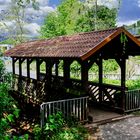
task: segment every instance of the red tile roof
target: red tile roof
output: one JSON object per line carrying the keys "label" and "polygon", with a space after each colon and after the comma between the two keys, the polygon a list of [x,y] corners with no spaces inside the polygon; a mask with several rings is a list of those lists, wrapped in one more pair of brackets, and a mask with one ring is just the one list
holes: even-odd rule
{"label": "red tile roof", "polygon": [[127,32],[124,28],[120,27],[118,28],[105,30],[99,31],[95,31],[83,33],[75,34],[77,35],[66,36],[62,36],[50,39],[48,39],[32,41],[20,44],[6,52],[5,54],[6,56],[17,57],[52,57],[63,58],[67,57],[74,58],[80,58],[83,60],[87,58],[94,53],[103,46],[115,37],[122,32],[128,33],[129,36],[137,43],[138,43],[132,35]]}

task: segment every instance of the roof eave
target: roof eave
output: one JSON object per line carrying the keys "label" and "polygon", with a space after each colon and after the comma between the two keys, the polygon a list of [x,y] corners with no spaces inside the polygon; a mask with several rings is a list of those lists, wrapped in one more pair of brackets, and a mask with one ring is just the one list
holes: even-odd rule
{"label": "roof eave", "polygon": [[123,28],[125,27],[122,27],[118,28],[118,30],[107,37],[94,48],[90,50],[90,51],[85,54],[81,56],[81,60],[83,61],[87,59],[96,52],[109,42],[117,36],[123,32],[124,33],[132,40],[140,47],[140,41],[132,35],[125,29]]}

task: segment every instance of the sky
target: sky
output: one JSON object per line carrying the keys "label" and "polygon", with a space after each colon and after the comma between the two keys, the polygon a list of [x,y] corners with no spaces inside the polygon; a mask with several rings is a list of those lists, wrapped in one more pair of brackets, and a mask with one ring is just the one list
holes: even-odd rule
{"label": "sky", "polygon": [[127,24],[128,25],[133,23],[137,21],[138,20],[140,20],[140,0],[122,0],[121,5],[118,16],[118,25],[120,25],[120,26],[124,24]]}
{"label": "sky", "polygon": [[[34,11],[32,7],[28,7],[26,10],[26,17],[28,20],[29,21],[28,24],[25,25],[25,27],[28,31],[29,34],[33,36],[37,36],[39,34],[38,32],[40,29],[40,25],[42,25],[44,20],[44,17],[47,16],[48,13],[55,10],[57,6],[60,2],[62,0],[36,0],[38,1],[40,5],[40,9],[39,11],[35,10]],[[121,0],[121,4],[118,15],[117,21],[117,25],[119,26],[131,24],[137,21],[138,20],[140,20],[140,0]],[[0,14],[2,14],[3,10],[7,10],[9,5],[10,5],[11,0],[0,0]],[[8,25],[13,26],[14,24],[14,22],[6,20],[7,21],[3,21]],[[118,0],[112,0],[114,5],[116,5],[116,1]],[[100,1],[105,1],[103,0],[97,0]],[[1,20],[1,16],[0,18]]]}

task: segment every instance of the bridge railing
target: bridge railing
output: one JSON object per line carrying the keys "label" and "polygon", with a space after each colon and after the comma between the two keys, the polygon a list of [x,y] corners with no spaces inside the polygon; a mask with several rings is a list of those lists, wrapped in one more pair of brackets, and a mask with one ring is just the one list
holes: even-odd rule
{"label": "bridge railing", "polygon": [[70,99],[54,101],[43,103],[40,105],[41,117],[41,125],[42,127],[45,123],[45,122],[49,115],[56,114],[58,112],[62,112],[62,114],[63,114],[65,118],[70,118],[68,117],[72,116],[78,119],[78,121],[87,121],[88,111],[87,109],[88,97],[82,97],[78,98]]}

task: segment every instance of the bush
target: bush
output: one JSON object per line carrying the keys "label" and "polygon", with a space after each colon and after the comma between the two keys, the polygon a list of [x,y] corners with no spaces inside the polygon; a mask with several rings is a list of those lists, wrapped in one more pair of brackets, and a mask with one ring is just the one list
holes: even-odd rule
{"label": "bush", "polygon": [[[5,72],[5,68],[4,63],[1,59],[0,62],[0,77],[1,75],[0,79],[2,80],[0,83],[0,140],[9,140],[13,139],[14,140],[18,140],[19,138],[15,136],[13,136],[7,132],[8,128],[9,130],[11,126],[14,122],[15,124],[15,118],[16,120],[19,116],[19,111],[21,111],[17,108],[17,104],[16,102],[9,94],[9,84],[11,77],[10,79],[10,75]],[[26,134],[24,138],[21,139],[27,140],[27,136]],[[5,79],[6,77],[7,81],[3,80],[4,79]]]}
{"label": "bush", "polygon": [[85,139],[87,133],[86,129],[81,126],[81,125],[77,123],[72,123],[71,121],[74,119],[70,119],[70,122],[69,122],[65,121],[61,112],[56,113],[58,114],[54,114],[49,116],[45,125],[42,129],[38,126],[40,125],[36,125],[33,131],[34,137],[33,139],[38,140],[57,140],[55,139],[60,140],[84,140],[84,137]]}
{"label": "bush", "polygon": [[140,89],[140,79],[136,80],[130,80],[126,81],[126,84],[129,90]]}

